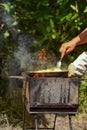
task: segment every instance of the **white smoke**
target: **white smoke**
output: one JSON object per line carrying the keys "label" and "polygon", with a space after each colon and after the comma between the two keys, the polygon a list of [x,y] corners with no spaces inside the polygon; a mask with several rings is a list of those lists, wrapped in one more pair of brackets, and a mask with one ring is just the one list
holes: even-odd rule
{"label": "white smoke", "polygon": [[[19,29],[20,30],[17,22],[13,14],[14,14],[15,9],[11,8],[9,7],[12,7],[10,2],[7,0],[2,0],[2,2],[8,6],[8,11],[4,10],[3,12],[2,10],[2,21],[5,25],[9,33],[10,31],[12,38],[15,42],[17,46],[17,50],[14,51],[14,54],[10,62],[9,63],[9,74],[12,75],[18,75],[22,72],[20,71],[24,71],[28,70],[26,71],[32,70],[43,69],[48,68],[54,66],[55,62],[53,63],[53,61],[51,62],[43,61],[39,61],[38,58],[38,51],[32,51],[32,49],[34,38],[32,36],[19,33]],[[55,57],[53,53],[54,61],[55,61]],[[12,9],[12,11],[10,10]],[[15,23],[17,24],[14,24]]]}
{"label": "white smoke", "polygon": [[15,9],[14,8],[8,0],[2,0],[1,4],[0,2],[2,8],[1,17],[2,22],[8,31],[11,35],[14,40],[16,40],[16,38],[19,32],[20,32],[20,28],[19,30],[17,20],[15,14]]}

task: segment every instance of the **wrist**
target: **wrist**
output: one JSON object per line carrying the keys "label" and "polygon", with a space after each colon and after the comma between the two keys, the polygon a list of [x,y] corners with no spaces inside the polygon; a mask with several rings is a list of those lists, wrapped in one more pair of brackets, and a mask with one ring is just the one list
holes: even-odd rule
{"label": "wrist", "polygon": [[74,45],[77,46],[80,44],[80,38],[81,37],[77,36],[76,37],[72,39]]}

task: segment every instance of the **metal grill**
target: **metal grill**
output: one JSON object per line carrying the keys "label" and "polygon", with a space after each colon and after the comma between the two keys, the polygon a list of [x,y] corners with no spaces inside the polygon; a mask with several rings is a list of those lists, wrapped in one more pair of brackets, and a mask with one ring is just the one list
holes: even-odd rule
{"label": "metal grill", "polygon": [[79,79],[77,78],[70,78],[50,77],[44,77],[34,78],[30,77],[28,81],[29,81],[29,85],[28,89],[29,95],[29,107],[26,107],[29,109],[30,113],[54,113],[75,114],[77,112],[78,108],[78,99],[79,83]]}
{"label": "metal grill", "polygon": [[[78,77],[68,78],[66,75],[62,76],[56,75],[58,76],[52,76],[46,75],[46,77],[40,77],[40,76],[36,78],[31,75],[30,73],[24,73],[26,72],[22,73],[22,76],[11,76],[11,78],[18,78],[23,80],[23,98],[24,106],[23,111],[24,109],[23,116],[24,123],[23,126],[23,130],[25,130],[25,112],[24,108],[26,107],[27,111],[31,114],[35,115],[35,130],[39,129],[38,128],[36,115],[40,113],[48,113],[61,114],[68,114],[69,116],[69,122],[70,130],[72,130],[71,117],[71,115],[75,115],[77,113],[78,109],[79,101],[78,102],[79,96],[79,87],[80,81]],[[55,126],[56,118],[58,116],[55,116],[55,118],[53,130],[55,130]]]}

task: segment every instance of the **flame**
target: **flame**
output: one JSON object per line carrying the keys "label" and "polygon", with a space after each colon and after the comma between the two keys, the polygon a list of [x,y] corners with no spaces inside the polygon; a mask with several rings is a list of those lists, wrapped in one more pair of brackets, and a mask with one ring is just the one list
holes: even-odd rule
{"label": "flame", "polygon": [[46,60],[47,59],[46,56],[46,52],[45,48],[42,48],[39,54],[38,55],[39,60]]}
{"label": "flame", "polygon": [[45,47],[44,49],[43,47],[38,55],[38,59],[41,60],[48,61],[52,61],[53,60],[52,56],[48,55],[47,57],[46,51]]}
{"label": "flame", "polygon": [[[49,55],[46,54],[46,49],[44,48],[42,48],[38,55],[38,59],[42,61],[48,61],[46,62],[51,61],[53,60],[53,57]],[[43,77],[45,77],[44,71],[43,73],[36,73],[34,74],[34,78]]]}

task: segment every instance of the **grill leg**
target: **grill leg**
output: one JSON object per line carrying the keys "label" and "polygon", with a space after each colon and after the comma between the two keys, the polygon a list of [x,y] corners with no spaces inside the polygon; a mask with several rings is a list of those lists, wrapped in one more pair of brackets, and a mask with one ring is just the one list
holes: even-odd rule
{"label": "grill leg", "polygon": [[70,130],[73,130],[72,127],[71,115],[69,115],[69,126]]}
{"label": "grill leg", "polygon": [[35,117],[35,130],[38,130],[38,124],[37,115],[35,115],[34,119]]}
{"label": "grill leg", "polygon": [[26,100],[25,98],[26,86],[26,82],[27,81],[23,80],[23,130],[25,130],[25,104],[24,104]]}
{"label": "grill leg", "polygon": [[55,117],[54,122],[53,130],[55,130],[56,123],[57,115],[56,113]]}

